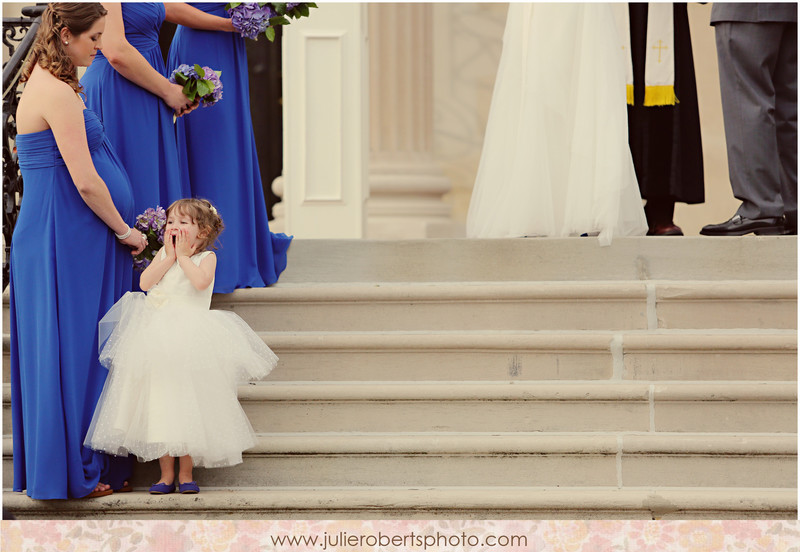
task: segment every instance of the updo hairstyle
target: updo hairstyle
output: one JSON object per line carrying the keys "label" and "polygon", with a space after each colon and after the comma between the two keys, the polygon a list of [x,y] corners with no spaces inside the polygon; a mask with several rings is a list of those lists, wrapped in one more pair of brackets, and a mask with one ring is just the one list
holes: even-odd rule
{"label": "updo hairstyle", "polygon": [[48,71],[56,77],[70,85],[78,94],[82,89],[77,74],[77,70],[65,49],[61,37],[62,29],[67,28],[72,35],[76,37],[88,31],[95,23],[99,19],[107,14],[107,10],[99,3],[50,3],[41,16],[41,23],[34,43],[20,78],[21,83],[27,81],[36,64]]}

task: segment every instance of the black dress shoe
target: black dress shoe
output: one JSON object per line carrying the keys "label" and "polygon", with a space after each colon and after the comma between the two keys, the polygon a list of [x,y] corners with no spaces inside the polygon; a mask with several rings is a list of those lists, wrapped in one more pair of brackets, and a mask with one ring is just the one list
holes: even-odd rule
{"label": "black dress shoe", "polygon": [[782,217],[774,217],[759,219],[748,219],[737,214],[727,221],[719,224],[712,224],[704,226],[700,231],[700,234],[710,236],[739,236],[754,233],[758,235],[780,235],[784,233],[784,227]]}
{"label": "black dress shoe", "polygon": [[783,235],[797,235],[797,218],[796,214],[793,216],[788,216],[784,213],[783,220],[783,224],[784,228]]}
{"label": "black dress shoe", "polygon": [[681,228],[672,223],[668,224],[656,225],[650,228],[647,233],[648,236],[682,236],[684,235]]}

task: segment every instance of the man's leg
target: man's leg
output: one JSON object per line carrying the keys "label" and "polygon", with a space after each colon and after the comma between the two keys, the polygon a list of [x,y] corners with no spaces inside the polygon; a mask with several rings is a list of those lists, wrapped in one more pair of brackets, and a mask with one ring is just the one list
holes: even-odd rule
{"label": "man's leg", "polygon": [[736,214],[749,219],[759,219],[783,216],[783,207],[775,109],[775,90],[772,77],[778,61],[783,23],[750,23],[726,22],[716,24],[715,30],[719,67],[721,92],[730,176],[734,196],[743,202]]}

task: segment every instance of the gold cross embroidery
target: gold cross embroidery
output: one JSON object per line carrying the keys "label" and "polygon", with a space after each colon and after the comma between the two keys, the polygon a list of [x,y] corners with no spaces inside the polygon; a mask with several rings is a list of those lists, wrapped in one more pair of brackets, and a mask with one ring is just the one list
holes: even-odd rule
{"label": "gold cross embroidery", "polygon": [[662,40],[659,40],[657,46],[653,46],[652,48],[654,49],[658,49],[659,53],[658,56],[658,63],[661,63],[662,59],[661,58],[661,54],[663,49],[668,49],[668,46],[664,45],[662,45]]}

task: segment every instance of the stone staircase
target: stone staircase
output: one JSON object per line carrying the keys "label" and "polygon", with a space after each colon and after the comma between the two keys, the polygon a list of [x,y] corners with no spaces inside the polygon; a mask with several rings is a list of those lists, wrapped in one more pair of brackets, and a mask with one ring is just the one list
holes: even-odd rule
{"label": "stone staircase", "polygon": [[749,237],[739,238],[624,238],[603,249],[592,239],[569,239],[370,241],[296,240],[290,251],[289,266],[277,286],[214,296],[213,308],[234,310],[248,322],[280,356],[279,366],[266,380],[241,387],[239,396],[259,438],[239,467],[195,471],[203,491],[198,495],[150,496],[145,489],[159,477],[155,463],[137,465],[133,493],[82,501],[33,501],[11,489],[11,446],[8,383],[4,386],[3,504],[20,518],[372,518],[735,518],[797,519],[797,484],[797,242],[795,237]]}

